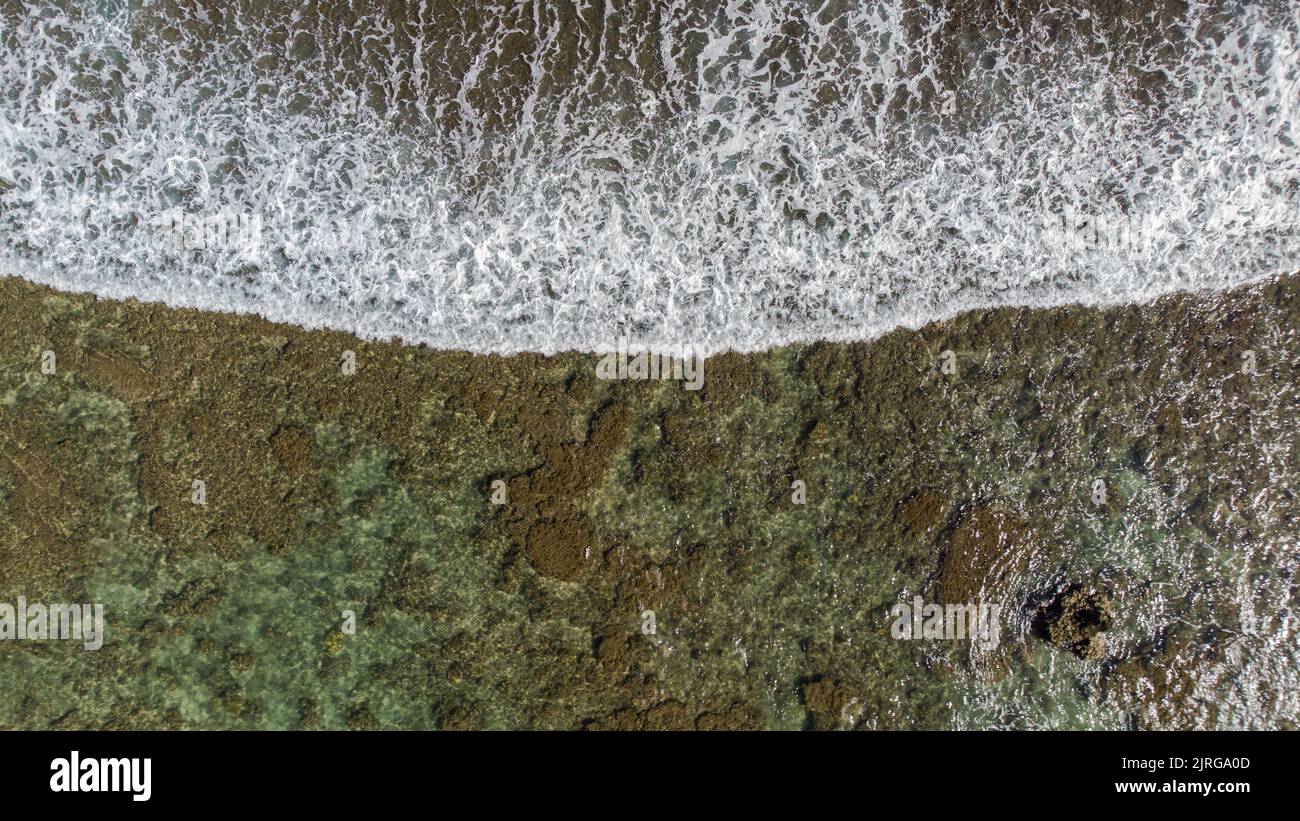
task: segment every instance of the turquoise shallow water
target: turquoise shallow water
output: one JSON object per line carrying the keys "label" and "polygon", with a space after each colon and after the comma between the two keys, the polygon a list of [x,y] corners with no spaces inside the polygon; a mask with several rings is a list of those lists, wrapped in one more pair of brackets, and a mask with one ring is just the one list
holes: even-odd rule
{"label": "turquoise shallow water", "polygon": [[[594,357],[496,359],[375,345],[239,320],[58,296],[9,280],[0,375],[0,601],[99,601],[106,608],[107,642],[97,653],[66,643],[0,642],[0,722],[6,726],[393,727],[763,726],[773,728],[1082,728],[1293,727],[1295,718],[1294,570],[1297,303],[1293,276],[1254,289],[1166,301],[1151,309],[986,312],[857,346],[820,345],[708,360],[702,392],[674,384],[597,381]],[[913,600],[998,603],[1002,609],[998,646],[894,638],[890,608]],[[1084,660],[1044,639],[1034,627],[1039,604],[1073,583],[1108,595],[1110,619],[1098,657]],[[356,382],[334,382],[338,344],[356,346]],[[209,478],[207,507],[188,503],[191,470]],[[36,352],[58,346],[62,373],[39,375]],[[102,371],[105,356],[139,356],[140,369]],[[506,481],[508,504],[492,506],[491,481]],[[284,429],[305,431],[294,452],[283,444]],[[31,482],[48,481],[59,491],[33,496]],[[1255,351],[1256,372],[1242,372],[1243,351]],[[344,610],[356,613],[356,632],[344,631]],[[158,475],[180,479],[160,496]],[[136,384],[140,372],[169,389]]]}

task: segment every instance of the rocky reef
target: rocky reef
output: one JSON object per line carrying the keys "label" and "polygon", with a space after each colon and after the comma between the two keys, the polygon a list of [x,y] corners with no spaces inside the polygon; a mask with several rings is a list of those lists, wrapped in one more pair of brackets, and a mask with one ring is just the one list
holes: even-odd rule
{"label": "rocky reef", "polygon": [[[14,278],[0,280],[0,601],[102,602],[107,636],[97,652],[66,642],[0,641],[0,727],[171,728],[595,728],[1292,727],[1298,713],[1293,625],[1300,476],[1294,458],[1300,410],[1300,275],[1222,293],[1180,295],[1140,307],[983,310],[856,344],[823,343],[709,358],[700,392],[673,381],[601,381],[593,355],[482,356],[378,342],[242,317],[61,293]],[[1000,618],[997,646],[943,638],[895,639],[889,609],[916,597],[939,606],[997,605]]]}

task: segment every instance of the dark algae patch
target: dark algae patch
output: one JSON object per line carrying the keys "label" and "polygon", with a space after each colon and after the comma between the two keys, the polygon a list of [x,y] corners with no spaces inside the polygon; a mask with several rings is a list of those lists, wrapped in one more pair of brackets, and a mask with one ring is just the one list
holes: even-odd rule
{"label": "dark algae patch", "polygon": [[[673,381],[600,381],[594,355],[483,356],[413,347],[223,315],[61,293],[14,278],[0,280],[0,600],[103,603],[106,641],[96,652],[72,642],[0,641],[0,689],[0,726],[7,728],[563,728],[618,729],[1057,727],[1294,727],[1298,652],[1290,636],[1297,566],[1300,279],[1292,275],[1226,293],[1173,296],[1143,307],[982,310],[863,343],[823,343],[709,358],[700,392]],[[944,606],[991,602],[1002,609],[997,645],[891,637],[891,607],[918,598]]]}

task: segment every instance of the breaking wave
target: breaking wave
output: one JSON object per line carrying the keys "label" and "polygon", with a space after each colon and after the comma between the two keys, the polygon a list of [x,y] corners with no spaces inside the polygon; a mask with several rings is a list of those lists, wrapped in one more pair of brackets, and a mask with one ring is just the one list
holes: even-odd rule
{"label": "breaking wave", "polygon": [[1180,290],[1225,288],[1295,268],[1300,193],[1300,6],[1287,2],[1252,4],[1145,2],[1118,16],[1087,2],[955,3],[767,0],[547,3],[244,2],[6,3],[0,20],[0,258],[9,272],[63,289],[261,315],[274,320],[479,352],[609,351],[623,334],[649,345],[753,350],[796,341],[862,339],[977,307],[1137,301]]}

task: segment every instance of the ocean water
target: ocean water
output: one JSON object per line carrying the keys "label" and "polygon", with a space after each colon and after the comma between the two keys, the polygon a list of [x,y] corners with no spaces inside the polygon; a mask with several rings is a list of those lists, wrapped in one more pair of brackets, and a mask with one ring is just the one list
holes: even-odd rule
{"label": "ocean water", "polygon": [[1300,243],[1295,216],[1300,202],[1300,7],[1293,3],[1142,2],[1117,15],[1096,3],[909,2],[646,0],[631,2],[47,2],[5,2],[0,22],[0,255],[6,272],[64,289],[264,316],[275,320],[475,352],[611,351],[623,334],[650,346],[752,351],[797,341],[867,339],[977,306],[1126,303],[1181,290],[1222,289],[1293,269]]}
{"label": "ocean water", "polygon": [[[768,727],[801,727],[808,719],[798,682],[812,671],[857,679],[861,727],[1293,727],[1300,712],[1300,645],[1295,641],[1296,329],[1284,306],[1255,302],[1255,323],[1148,319],[1081,339],[1045,330],[1008,347],[969,331],[953,340],[964,374],[954,381],[935,373],[933,350],[894,348],[824,375],[787,343],[869,339],[978,307],[1145,302],[1176,291],[1224,290],[1295,270],[1300,250],[1300,6],[1293,2],[920,2],[637,0],[630,2],[0,2],[0,270],[68,291],[135,298],[481,353],[610,351],[622,337],[659,349],[772,351],[766,368],[781,402],[749,394],[729,411],[691,416],[712,442],[728,442],[723,468],[683,469],[660,427],[681,396],[656,401],[593,497],[592,527],[629,530],[658,566],[697,539],[697,612],[659,614],[667,642],[646,666],[682,693],[702,699],[743,682]],[[610,615],[580,601],[549,622],[497,588],[506,542],[484,550],[481,481],[503,469],[480,454],[487,430],[431,457],[447,488],[393,480],[384,447],[317,421],[321,449],[337,462],[335,537],[308,550],[165,561],[162,540],[130,530],[152,505],[136,477],[136,418],[77,382],[37,379],[15,358],[6,401],[31,401],[57,423],[50,441],[71,442],[111,487],[93,506],[101,536],[84,587],[119,616],[128,658],[146,658],[169,676],[126,674],[86,696],[60,659],[0,667],[12,692],[45,692],[44,722],[77,705],[83,722],[110,721],[126,702],[194,726],[294,726],[304,701],[319,701],[319,726],[346,726],[351,702],[364,695],[379,726],[424,726],[430,703],[482,702],[489,727],[571,717],[537,708],[573,682],[569,656],[590,655],[594,627]],[[1111,589],[1117,604],[1109,659],[1085,664],[1033,637],[1021,600],[1007,617],[1009,656],[965,661],[888,637],[882,612],[928,590],[938,544],[915,545],[888,529],[901,502],[930,487],[953,511],[975,501],[1014,515],[1058,552],[1028,564],[1017,584],[1037,592],[1080,578]],[[427,598],[390,610],[382,640],[347,649],[331,631],[336,605],[364,607],[408,556],[428,579]],[[819,421],[833,444],[805,455],[817,516],[772,506],[773,478]],[[160,601],[200,579],[235,591],[207,615],[168,616],[177,628],[151,646]],[[893,408],[861,396],[835,404],[868,374],[900,399]],[[1125,506],[1112,516],[1084,504],[1098,475]],[[1187,440],[1170,446],[1153,432],[1170,408]],[[1243,379],[1236,342],[1260,354],[1260,378]],[[492,676],[450,675],[451,659],[472,667],[499,660]],[[7,726],[35,721],[16,699],[0,709]],[[314,672],[325,655],[342,671],[325,689]],[[402,685],[367,678],[372,665],[392,665]],[[305,600],[325,614],[318,622],[288,617]],[[744,537],[746,564],[716,548]],[[519,653],[521,637],[567,654]],[[196,663],[193,635],[215,646]],[[500,438],[526,444],[523,423]],[[86,434],[111,430],[110,449]]]}

